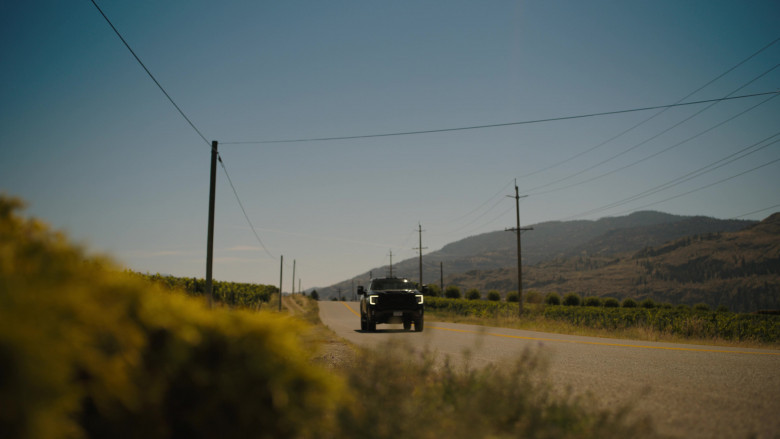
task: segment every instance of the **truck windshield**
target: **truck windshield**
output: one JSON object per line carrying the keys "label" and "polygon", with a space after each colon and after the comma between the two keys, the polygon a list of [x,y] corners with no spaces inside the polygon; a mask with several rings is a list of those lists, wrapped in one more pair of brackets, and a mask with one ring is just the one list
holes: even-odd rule
{"label": "truck windshield", "polygon": [[409,290],[414,289],[414,285],[409,281],[405,279],[374,279],[371,284],[371,290],[375,291],[390,290]]}

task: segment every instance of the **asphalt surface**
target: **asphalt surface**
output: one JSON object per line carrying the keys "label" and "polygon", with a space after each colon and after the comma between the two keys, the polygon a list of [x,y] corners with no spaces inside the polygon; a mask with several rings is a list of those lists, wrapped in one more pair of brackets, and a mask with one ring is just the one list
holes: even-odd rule
{"label": "asphalt surface", "polygon": [[371,348],[391,340],[402,339],[421,349],[427,348],[454,361],[463,361],[465,351],[473,367],[511,360],[528,348],[537,349],[549,360],[548,375],[555,385],[579,393],[591,393],[603,407],[616,407],[632,404],[637,415],[650,416],[660,433],[689,438],[780,438],[780,350],[771,350],[662,343],[577,336],[437,322],[426,320],[423,333],[403,332],[401,325],[378,325],[376,333],[360,332],[358,302],[320,302],[320,317],[325,324],[341,337],[359,346]]}

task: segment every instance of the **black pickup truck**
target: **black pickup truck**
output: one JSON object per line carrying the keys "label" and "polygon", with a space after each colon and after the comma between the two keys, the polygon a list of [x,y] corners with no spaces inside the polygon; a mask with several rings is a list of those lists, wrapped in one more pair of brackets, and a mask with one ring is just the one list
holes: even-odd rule
{"label": "black pickup truck", "polygon": [[424,295],[416,289],[415,284],[406,279],[400,278],[376,278],[371,280],[368,289],[358,285],[358,293],[360,297],[360,314],[361,330],[371,332],[376,331],[377,323],[402,323],[405,330],[410,331],[413,322],[416,333],[423,331],[424,321]]}

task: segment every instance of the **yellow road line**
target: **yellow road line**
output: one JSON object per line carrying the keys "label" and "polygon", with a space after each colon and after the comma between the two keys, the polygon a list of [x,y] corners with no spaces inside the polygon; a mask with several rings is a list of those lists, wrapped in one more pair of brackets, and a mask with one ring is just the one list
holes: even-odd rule
{"label": "yellow road line", "polygon": [[[636,344],[629,344],[602,342],[562,339],[558,339],[526,336],[512,335],[461,329],[448,328],[436,326],[428,326],[428,328],[453,332],[477,334],[513,339],[536,341],[556,342],[577,344],[618,347],[648,349],[697,352],[724,353],[728,353],[748,355],[761,355],[780,356],[780,353],[770,352],[737,351],[718,349],[675,347],[638,345]],[[353,314],[359,317],[361,315],[351,308],[348,303],[342,302]]]}
{"label": "yellow road line", "polygon": [[353,314],[359,317],[360,317],[360,314],[351,308],[348,303],[344,302],[342,302]]}

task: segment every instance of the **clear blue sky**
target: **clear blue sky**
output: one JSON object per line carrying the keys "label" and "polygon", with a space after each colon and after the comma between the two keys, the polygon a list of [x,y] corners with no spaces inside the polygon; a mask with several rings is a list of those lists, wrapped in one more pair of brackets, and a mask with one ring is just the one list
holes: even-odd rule
{"label": "clear blue sky", "polygon": [[[514,178],[519,179],[522,225],[562,219],[594,219],[649,209],[694,216],[763,218],[780,209],[780,150],[780,143],[759,143],[735,162],[717,162],[780,132],[780,98],[760,97],[670,109],[610,142],[601,144],[656,114],[657,110],[554,122],[417,135],[301,143],[231,145],[227,142],[348,136],[484,125],[578,115],[676,103],[780,37],[780,3],[776,1],[303,1],[100,1],[100,6],[160,83],[208,140],[219,140],[223,162],[266,251],[252,233],[221,167],[218,176],[214,275],[216,279],[279,284],[279,255],[285,258],[284,290],[289,291],[293,259],[303,287],[326,286],[381,265],[416,256],[418,222],[428,252],[465,237],[514,226]],[[95,251],[109,253],[125,266],[136,270],[204,278],[210,149],[154,84],[89,1],[3,1],[0,6],[0,190],[28,201],[28,213],[43,219]],[[780,88],[780,68],[762,75],[780,62],[780,41],[690,97],[686,101],[772,91]],[[724,165],[683,183],[612,208],[604,207],[654,189],[713,163]]]}

